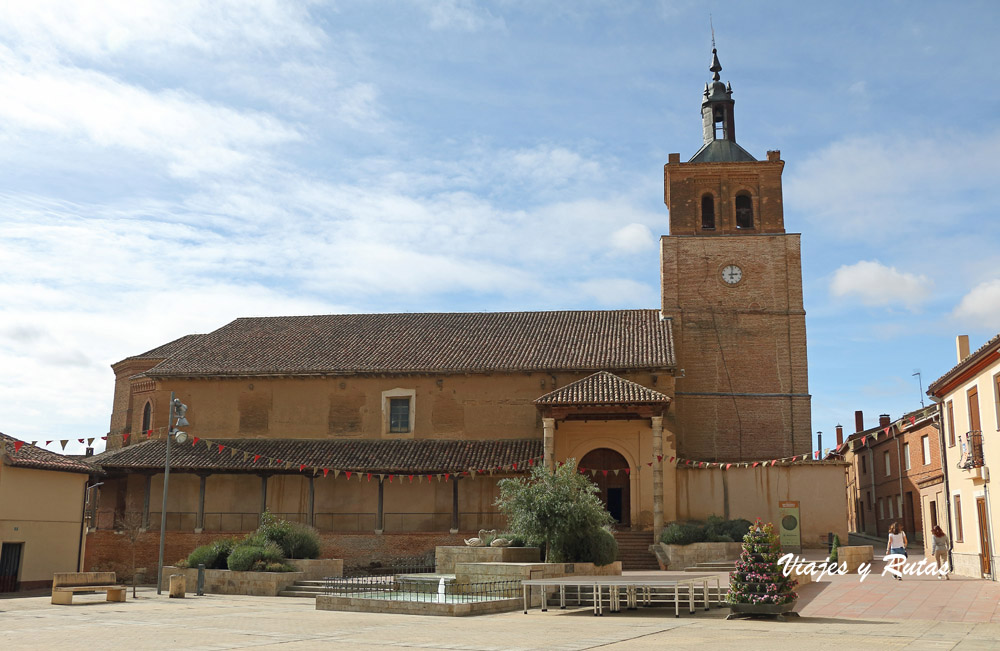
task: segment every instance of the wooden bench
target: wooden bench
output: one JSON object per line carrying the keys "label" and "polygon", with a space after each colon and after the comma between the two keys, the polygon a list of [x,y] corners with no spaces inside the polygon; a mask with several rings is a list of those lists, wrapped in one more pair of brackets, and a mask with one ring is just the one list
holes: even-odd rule
{"label": "wooden bench", "polygon": [[126,602],[126,586],[116,584],[116,572],[66,572],[64,573],[55,573],[53,579],[51,603],[59,605],[71,605],[74,592],[95,592],[106,591],[108,602]]}

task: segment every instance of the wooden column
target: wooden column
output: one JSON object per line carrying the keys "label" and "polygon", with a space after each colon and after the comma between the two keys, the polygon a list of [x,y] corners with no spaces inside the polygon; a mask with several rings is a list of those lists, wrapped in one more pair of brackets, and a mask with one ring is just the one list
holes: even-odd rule
{"label": "wooden column", "polygon": [[549,471],[554,471],[555,466],[554,449],[555,418],[542,418],[543,432],[543,449],[544,455],[543,462]]}
{"label": "wooden column", "polygon": [[452,477],[452,523],[450,533],[454,534],[458,533],[459,527],[459,483],[457,477]]}
{"label": "wooden column", "polygon": [[266,510],[267,504],[267,484],[268,476],[265,474],[261,474],[261,486],[260,497],[261,499],[259,513],[259,522],[262,522],[263,515]]}
{"label": "wooden column", "polygon": [[655,461],[653,467],[653,527],[654,541],[658,542],[664,526],[663,512],[664,508],[663,481],[663,435],[662,416],[653,416],[651,420],[653,454]]}
{"label": "wooden column", "polygon": [[307,523],[311,526],[315,526],[314,522],[315,506],[315,494],[314,477],[309,475],[308,482],[308,510]]}
{"label": "wooden column", "polygon": [[199,477],[199,498],[196,522],[195,533],[201,533],[204,529],[204,519],[206,488],[207,475],[201,474]]}
{"label": "wooden column", "polygon": [[378,485],[378,497],[377,502],[376,525],[375,534],[382,534],[384,525],[383,519],[384,511],[384,482],[379,478]]}
{"label": "wooden column", "polygon": [[147,474],[146,476],[142,522],[142,526],[144,530],[149,530],[150,514],[150,510],[149,512],[150,505],[151,485],[152,475]]}

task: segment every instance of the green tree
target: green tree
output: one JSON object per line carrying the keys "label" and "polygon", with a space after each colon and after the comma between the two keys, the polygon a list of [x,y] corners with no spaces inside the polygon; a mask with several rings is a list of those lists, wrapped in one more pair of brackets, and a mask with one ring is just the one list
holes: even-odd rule
{"label": "green tree", "polygon": [[597,561],[590,558],[574,558],[586,545],[581,546],[581,540],[602,537],[600,529],[610,527],[614,521],[598,496],[598,487],[578,471],[574,459],[570,459],[552,473],[542,466],[535,466],[528,477],[502,479],[498,485],[500,493],[495,505],[507,516],[509,531],[536,544],[544,544],[548,562],[570,562]]}

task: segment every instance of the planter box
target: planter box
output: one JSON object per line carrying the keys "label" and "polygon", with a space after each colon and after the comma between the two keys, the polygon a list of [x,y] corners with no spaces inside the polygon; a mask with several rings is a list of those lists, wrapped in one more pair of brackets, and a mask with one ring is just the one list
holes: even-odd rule
{"label": "planter box", "polygon": [[838,564],[842,563],[846,565],[847,573],[856,574],[861,563],[872,563],[874,559],[873,545],[863,545],[861,546],[842,546],[838,548]]}
{"label": "planter box", "polygon": [[455,572],[455,568],[458,563],[536,563],[541,560],[540,549],[536,547],[496,547],[438,546],[435,551],[435,568],[437,573],[450,574]]}
{"label": "planter box", "polygon": [[732,615],[780,615],[791,612],[794,608],[796,601],[782,604],[729,604]]}
{"label": "planter box", "polygon": [[663,569],[677,570],[695,566],[700,563],[727,561],[739,558],[742,548],[742,543],[711,543],[704,542],[685,545],[668,545],[664,543],[656,543],[652,547]]}
{"label": "planter box", "polygon": [[[305,576],[303,572],[239,572],[227,570],[206,570],[204,592],[214,594],[265,596],[276,596],[297,580],[304,580]],[[167,584],[171,574],[184,574],[189,592],[196,592],[198,569],[194,568],[179,568],[165,565],[163,569],[163,584]]]}

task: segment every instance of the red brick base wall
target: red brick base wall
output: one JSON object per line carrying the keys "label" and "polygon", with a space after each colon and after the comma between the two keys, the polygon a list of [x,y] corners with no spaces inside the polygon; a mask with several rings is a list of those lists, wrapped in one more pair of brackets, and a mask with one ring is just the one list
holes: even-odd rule
{"label": "red brick base wall", "polygon": [[[343,559],[346,567],[367,565],[373,562],[388,563],[398,559],[407,559],[432,554],[437,545],[464,545],[463,538],[475,535],[471,533],[462,534],[436,533],[338,534],[321,532],[321,557]],[[131,560],[131,546],[124,536],[108,530],[100,530],[88,533],[86,542],[85,571],[116,571],[121,579],[130,576]],[[246,532],[234,533],[214,532],[210,533],[168,532],[165,546],[164,563],[170,565],[187,556],[197,547],[225,537],[243,538]],[[141,536],[135,547],[136,568],[147,568],[146,577],[154,577],[159,553],[159,533],[149,531]]]}

